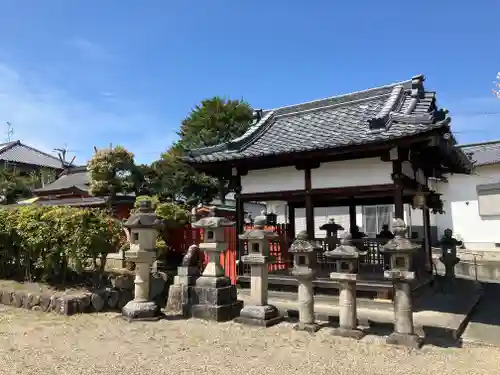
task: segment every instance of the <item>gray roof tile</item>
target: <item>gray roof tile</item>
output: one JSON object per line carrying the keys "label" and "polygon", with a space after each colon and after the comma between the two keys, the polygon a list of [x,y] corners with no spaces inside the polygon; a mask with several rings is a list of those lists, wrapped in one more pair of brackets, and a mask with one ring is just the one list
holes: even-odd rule
{"label": "gray roof tile", "polygon": [[368,90],[265,111],[260,121],[255,124],[242,136],[228,143],[194,150],[188,153],[186,160],[192,163],[201,163],[248,158],[321,149],[331,149],[360,144],[380,142],[413,135],[443,126],[444,114],[437,111],[434,92],[425,92],[423,88],[424,76],[416,76],[411,80]]}
{"label": "gray roof tile", "polygon": [[36,192],[45,192],[61,190],[70,188],[75,187],[85,192],[87,192],[89,188],[90,175],[86,168],[87,167],[74,167],[61,175],[57,180],[52,183],[45,186],[45,187],[33,190]]}
{"label": "gray roof tile", "polygon": [[489,142],[478,143],[463,145],[459,146],[464,153],[471,155],[471,158],[475,166],[487,165],[500,163],[500,141],[491,141]]}
{"label": "gray roof tile", "polygon": [[57,169],[62,169],[62,167],[60,159],[44,152],[23,144],[19,141],[15,141],[2,144],[0,144],[0,160],[15,163],[20,163],[32,165]]}

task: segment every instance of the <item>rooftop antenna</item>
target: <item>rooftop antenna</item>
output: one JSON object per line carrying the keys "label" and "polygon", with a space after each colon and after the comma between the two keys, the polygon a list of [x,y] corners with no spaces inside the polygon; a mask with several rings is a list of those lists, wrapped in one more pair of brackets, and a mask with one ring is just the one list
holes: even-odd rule
{"label": "rooftop antenna", "polygon": [[76,157],[74,155],[70,162],[67,162],[66,159],[66,155],[68,151],[67,149],[67,145],[66,145],[62,148],[55,148],[53,151],[57,152],[59,158],[63,167],[63,168],[72,167],[74,161]]}
{"label": "rooftop antenna", "polygon": [[7,141],[10,142],[11,142],[11,137],[14,133],[14,130],[12,124],[8,121],[6,121],[7,127]]}

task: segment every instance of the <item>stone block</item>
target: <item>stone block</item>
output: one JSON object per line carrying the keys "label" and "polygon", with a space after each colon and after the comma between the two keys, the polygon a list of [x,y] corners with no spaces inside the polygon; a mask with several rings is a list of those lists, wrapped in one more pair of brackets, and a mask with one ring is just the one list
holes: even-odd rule
{"label": "stone block", "polygon": [[168,302],[167,300],[166,310],[173,313],[180,314],[184,315],[185,307],[186,306],[190,305],[189,291],[189,287],[186,285],[177,285],[173,284],[175,285],[170,286],[168,296]]}
{"label": "stone block", "polygon": [[22,307],[23,303],[23,298],[25,298],[25,293],[21,291],[17,291],[13,293],[12,294],[12,304],[13,306],[18,308]]}
{"label": "stone block", "polygon": [[423,344],[423,339],[417,335],[413,334],[402,334],[394,332],[394,333],[390,334],[386,340],[387,344],[394,345],[404,346],[415,349],[420,349]]}
{"label": "stone block", "polygon": [[150,301],[146,302],[142,302],[130,301],[123,307],[122,312],[122,317],[130,322],[135,321],[156,321],[162,318],[162,315],[156,303]]}
{"label": "stone block", "polygon": [[305,323],[299,322],[298,324],[294,326],[294,329],[300,331],[305,331],[309,333],[315,333],[322,327],[315,323]]}
{"label": "stone block", "polygon": [[332,331],[332,335],[342,337],[350,338],[354,339],[359,340],[365,336],[365,334],[362,330],[354,329],[350,329],[338,327],[339,328],[334,328]]}
{"label": "stone block", "polygon": [[237,300],[237,291],[234,285],[219,287],[204,287],[196,286],[192,288],[192,303],[198,305],[198,304],[205,305],[227,305],[232,303]]}
{"label": "stone block", "polygon": [[192,314],[192,317],[207,320],[215,321],[219,322],[223,322],[231,320],[238,316],[240,312],[243,307],[243,301],[237,300],[229,304],[223,305],[217,305],[201,304],[193,305],[191,310]]}
{"label": "stone block", "polygon": [[5,305],[11,305],[12,301],[12,291],[7,290],[3,290],[1,303]]}
{"label": "stone block", "polygon": [[78,312],[78,309],[79,297],[73,296],[68,296],[64,297],[61,297],[60,300],[59,310],[58,313],[60,314],[69,316],[74,314]]}
{"label": "stone block", "polygon": [[240,316],[235,318],[235,322],[245,324],[257,326],[268,327],[279,323],[283,321],[283,317],[279,313],[278,309],[274,306],[270,305],[260,306],[254,306],[244,306],[240,312]]}
{"label": "stone block", "polygon": [[219,288],[223,287],[230,286],[232,285],[231,281],[228,277],[224,276],[218,277],[210,277],[200,276],[196,281],[196,286],[199,287],[204,287]]}

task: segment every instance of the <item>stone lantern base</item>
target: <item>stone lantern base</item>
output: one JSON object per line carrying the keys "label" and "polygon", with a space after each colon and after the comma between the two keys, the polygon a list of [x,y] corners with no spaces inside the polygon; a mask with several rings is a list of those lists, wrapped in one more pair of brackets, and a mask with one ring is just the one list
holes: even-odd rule
{"label": "stone lantern base", "polygon": [[395,345],[404,346],[415,349],[420,349],[423,344],[423,339],[415,334],[403,334],[394,332],[388,336],[387,341],[386,339],[387,344]]}
{"label": "stone lantern base", "polygon": [[246,306],[241,310],[239,317],[235,318],[235,322],[249,325],[265,327],[269,327],[277,324],[283,321],[284,318],[281,316],[278,310],[275,306],[269,305],[258,306],[254,305]]}
{"label": "stone lantern base", "polygon": [[151,301],[135,301],[131,300],[125,305],[122,310],[122,317],[129,321],[156,321],[162,318],[161,312],[158,306],[155,302]]}
{"label": "stone lantern base", "polygon": [[298,322],[293,328],[296,330],[301,331],[305,331],[310,333],[314,333],[318,331],[321,327],[319,324],[313,323],[308,323]]}
{"label": "stone lantern base", "polygon": [[231,284],[231,280],[225,276],[219,277],[210,277],[202,276],[196,281],[196,285],[192,289],[193,294],[192,297],[193,304],[191,310],[192,317],[207,320],[222,322],[231,320],[238,316],[243,306],[243,301],[237,299],[237,291],[235,286]]}

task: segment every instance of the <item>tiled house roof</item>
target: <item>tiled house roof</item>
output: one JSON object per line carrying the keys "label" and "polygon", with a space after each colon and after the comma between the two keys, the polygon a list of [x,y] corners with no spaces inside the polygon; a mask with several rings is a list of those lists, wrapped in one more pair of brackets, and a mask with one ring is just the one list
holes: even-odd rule
{"label": "tiled house roof", "polygon": [[473,162],[475,166],[489,165],[494,164],[500,163],[500,141],[495,141],[486,142],[463,145],[459,146],[461,150],[465,153],[470,155]]}
{"label": "tiled house roof", "polygon": [[38,194],[46,192],[54,192],[68,189],[72,188],[76,188],[84,192],[88,192],[89,188],[90,177],[88,172],[86,166],[80,166],[71,168],[64,172],[56,181],[41,188],[34,190],[34,194]]}
{"label": "tiled house roof", "polygon": [[371,143],[377,143],[418,134],[448,125],[450,119],[446,117],[446,111],[437,110],[435,92],[425,91],[423,85],[424,77],[420,75],[406,81],[372,89],[275,109],[263,111],[259,120],[242,136],[227,143],[189,151],[185,159],[192,164],[244,159],[325,149],[333,149]]}
{"label": "tiled house roof", "polygon": [[19,140],[11,142],[0,144],[0,161],[4,162],[17,163],[57,169],[62,169],[61,161],[56,157],[31,147],[23,144]]}

